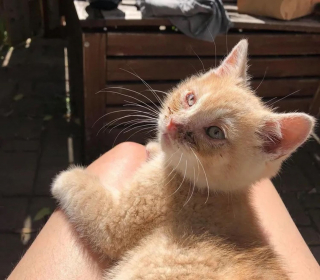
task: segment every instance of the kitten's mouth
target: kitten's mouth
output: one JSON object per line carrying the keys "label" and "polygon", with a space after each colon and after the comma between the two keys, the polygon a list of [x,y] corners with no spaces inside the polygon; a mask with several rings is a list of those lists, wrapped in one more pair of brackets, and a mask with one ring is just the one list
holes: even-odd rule
{"label": "kitten's mouth", "polygon": [[168,145],[175,145],[188,147],[193,146],[194,148],[195,144],[195,141],[194,136],[192,132],[181,133],[173,133],[163,132],[162,134],[162,138],[165,144]]}
{"label": "kitten's mouth", "polygon": [[163,134],[162,132],[162,137],[165,143],[168,144],[172,144],[174,140],[173,137],[173,135],[169,133],[165,132]]}

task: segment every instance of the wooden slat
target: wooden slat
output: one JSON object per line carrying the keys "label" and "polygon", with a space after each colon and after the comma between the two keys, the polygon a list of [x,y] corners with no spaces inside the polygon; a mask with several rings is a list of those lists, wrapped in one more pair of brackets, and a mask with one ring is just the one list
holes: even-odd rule
{"label": "wooden slat", "polygon": [[301,78],[293,79],[288,79],[284,78],[284,79],[258,80],[253,80],[251,83],[252,89],[256,90],[258,96],[263,97],[282,97],[286,96],[295,92],[291,97],[306,96],[313,96],[315,93],[320,81],[319,79],[299,79]]}
{"label": "wooden slat", "polygon": [[276,108],[276,111],[281,112],[290,112],[294,111],[303,112],[309,112],[309,108],[312,101],[312,98],[290,98],[274,103],[274,105],[272,107]]}
{"label": "wooden slat", "polygon": [[96,94],[100,89],[104,87],[105,63],[101,58],[105,57],[106,43],[105,33],[83,33],[83,50],[84,92],[84,116],[85,138],[85,160],[89,161],[98,156],[101,151],[101,144],[102,140],[101,136],[97,134],[99,127],[99,121],[96,125],[92,125],[104,114],[105,106],[105,96],[103,95]]}
{"label": "wooden slat", "polygon": [[[291,55],[314,54],[320,54],[320,35],[308,34],[252,34],[230,34],[228,37],[220,35],[216,37],[214,43],[199,40],[191,38],[182,34],[158,33],[120,33],[108,33],[108,44],[107,55],[112,56],[189,56],[196,57],[195,53],[200,56],[226,55],[228,50],[232,49],[242,38],[247,38],[249,42],[249,55]],[[135,42],[144,42],[139,44]]]}
{"label": "wooden slat", "polygon": [[310,106],[310,113],[315,116],[318,117],[320,117],[320,84],[319,84],[315,94],[311,105]]}
{"label": "wooden slat", "polygon": [[[134,76],[120,69],[126,69],[130,71],[134,71],[145,80],[179,80],[191,75],[202,69],[202,64],[198,59],[194,58],[172,59],[167,58],[165,59],[111,59],[107,60],[107,81],[133,81],[138,79]],[[320,57],[291,57],[289,58],[254,58],[249,61],[250,66],[249,70],[249,74],[256,78],[265,76],[266,78],[271,77],[284,77],[307,76],[316,76],[320,75]],[[208,69],[215,66],[215,60],[211,58],[203,58],[202,62],[205,68]]]}
{"label": "wooden slat", "polygon": [[[252,90],[257,88],[257,95],[263,97],[284,97],[298,90],[300,90],[294,94],[294,97],[301,96],[310,96],[314,95],[319,84],[320,80],[316,79],[282,79],[262,80],[260,79],[251,81]],[[147,89],[143,83],[134,84],[126,83],[125,84],[117,85],[113,88],[105,89],[110,92],[105,92],[108,105],[121,105],[125,103],[125,100],[140,103],[137,99],[149,104],[153,102],[157,103],[157,100],[153,93]],[[153,89],[166,92],[170,91],[178,83],[172,83],[150,83],[150,85]],[[165,95],[163,92],[156,92],[161,98]],[[125,96],[124,95],[132,96],[132,98]]]}

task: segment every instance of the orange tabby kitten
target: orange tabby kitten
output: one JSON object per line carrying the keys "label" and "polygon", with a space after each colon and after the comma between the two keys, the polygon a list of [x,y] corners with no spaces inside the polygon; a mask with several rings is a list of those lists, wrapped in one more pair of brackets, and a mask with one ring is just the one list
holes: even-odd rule
{"label": "orange tabby kitten", "polygon": [[193,279],[288,279],[287,273],[273,250],[265,240],[249,202],[250,186],[263,178],[269,178],[277,174],[283,161],[309,137],[314,125],[314,118],[302,113],[278,114],[266,107],[249,87],[247,80],[247,41],[242,39],[217,69],[213,69],[204,74],[194,76],[181,83],[167,96],[158,118],[158,141],[147,144],[150,158],[140,169],[125,190],[119,192],[111,186],[106,189],[95,176],[88,174],[84,168],[75,167],[61,173],[54,182],[52,192],[79,233],[95,250],[118,261],[114,267],[106,273],[105,279],[119,280],[144,279]]}

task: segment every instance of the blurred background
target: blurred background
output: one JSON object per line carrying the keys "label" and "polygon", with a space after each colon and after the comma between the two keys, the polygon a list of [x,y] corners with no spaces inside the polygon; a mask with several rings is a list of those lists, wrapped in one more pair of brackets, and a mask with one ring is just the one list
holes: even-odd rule
{"label": "blurred background", "polygon": [[[0,0],[0,272],[0,278],[5,279],[34,239],[56,206],[50,195],[50,185],[53,177],[60,171],[72,164],[87,164],[116,144],[128,140],[143,143],[153,135],[150,127],[141,125],[142,121],[137,114],[148,115],[141,105],[146,103],[156,109],[166,92],[182,79],[194,73],[215,66],[241,38],[248,38],[249,44],[251,86],[263,100],[279,111],[303,111],[319,117],[320,101],[320,15],[317,1],[293,0],[297,5],[289,5],[283,0],[261,0],[197,1],[205,5],[201,14],[195,10],[169,9],[159,0],[157,6],[152,8],[154,14],[150,13],[150,1],[109,0],[76,1],[70,0]],[[309,141],[285,163],[282,172],[273,181],[299,230],[316,258],[320,263],[320,130],[318,127]]]}

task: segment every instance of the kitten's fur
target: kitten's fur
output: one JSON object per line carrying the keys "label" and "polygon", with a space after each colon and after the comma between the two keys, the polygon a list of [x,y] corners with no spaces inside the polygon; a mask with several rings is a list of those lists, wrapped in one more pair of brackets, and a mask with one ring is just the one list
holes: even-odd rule
{"label": "kitten's fur", "polygon": [[[52,192],[79,233],[91,245],[93,249],[118,261],[114,268],[106,274],[106,279],[120,280],[141,279],[228,279],[289,279],[278,258],[264,238],[249,202],[249,193],[251,185],[263,178],[275,176],[283,161],[300,145],[307,139],[314,125],[314,118],[302,113],[278,114],[265,107],[249,88],[246,75],[247,61],[247,40],[241,40],[219,67],[201,75],[191,77],[173,89],[165,101],[159,116],[158,127],[158,143],[152,142],[147,147],[150,159],[142,166],[126,189],[118,194],[112,187],[104,188],[97,177],[91,175],[82,168],[73,168],[61,173],[54,182]],[[217,126],[225,130],[226,140],[210,139],[205,132],[207,126]],[[195,103],[190,107],[185,95],[191,92],[195,94]]]}

